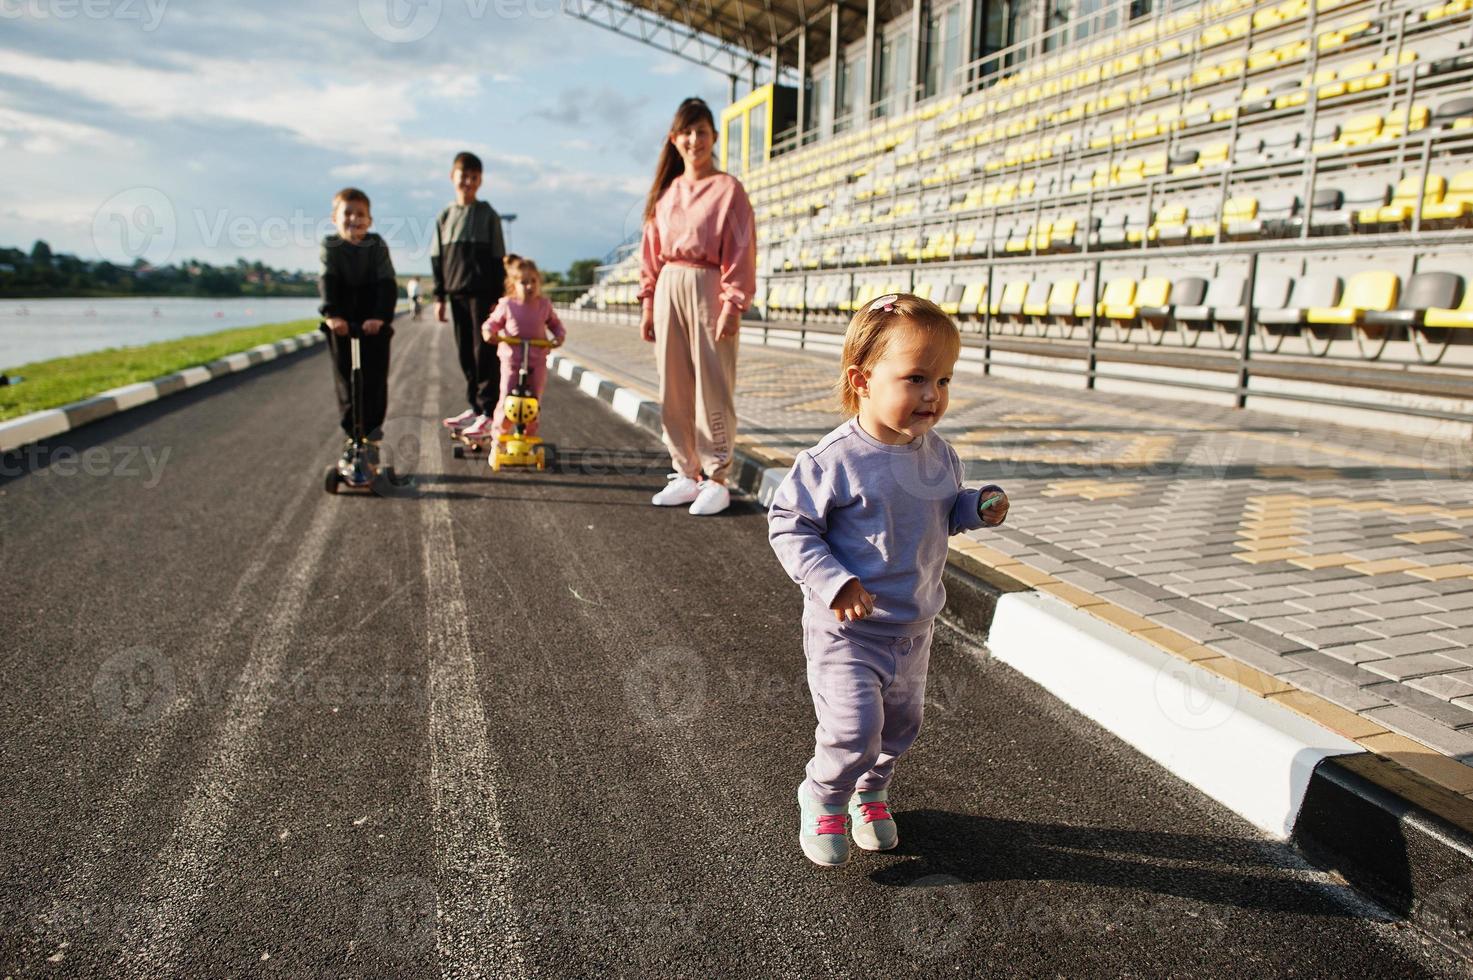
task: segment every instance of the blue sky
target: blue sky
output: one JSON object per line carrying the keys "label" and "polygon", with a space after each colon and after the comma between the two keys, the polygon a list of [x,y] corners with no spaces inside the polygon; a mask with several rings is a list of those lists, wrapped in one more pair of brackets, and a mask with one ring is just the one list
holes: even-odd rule
{"label": "blue sky", "polygon": [[722,76],[561,14],[556,0],[336,0],[326,3],[183,0],[0,0],[0,244],[28,248],[36,238],[83,257],[162,262],[192,257],[219,264],[242,257],[282,268],[314,268],[333,193],[343,185],[359,185],[372,196],[374,220],[403,272],[428,270],[427,245],[434,215],[452,198],[448,164],[457,150],[472,149],[487,163],[483,197],[518,219],[508,227],[512,248],[558,270],[576,258],[601,256],[638,227],[640,204],[673,109],[687,95],[702,95],[719,111],[728,85]]}

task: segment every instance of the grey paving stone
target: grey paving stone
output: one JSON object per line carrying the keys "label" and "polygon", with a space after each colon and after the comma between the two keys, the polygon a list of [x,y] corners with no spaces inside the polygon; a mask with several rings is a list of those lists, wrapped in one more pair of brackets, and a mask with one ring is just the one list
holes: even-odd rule
{"label": "grey paving stone", "polygon": [[[1423,587],[1429,589],[1436,595],[1447,595],[1461,593],[1473,594],[1473,579],[1452,578],[1425,582]],[[1471,560],[1468,564],[1473,564]]]}
{"label": "grey paving stone", "polygon": [[1438,651],[1439,655],[1455,660],[1468,666],[1473,667],[1473,647],[1452,647],[1443,649]]}
{"label": "grey paving stone", "polygon": [[1369,650],[1357,644],[1347,644],[1345,645],[1324,647],[1323,652],[1339,660],[1353,664],[1361,664],[1374,660],[1387,659],[1385,655]]}
{"label": "grey paving stone", "polygon": [[1346,549],[1347,553],[1351,554],[1364,561],[1377,561],[1388,558],[1399,558],[1413,556],[1419,554],[1413,546],[1403,543],[1398,543],[1394,545],[1385,545],[1377,547],[1358,549]]}
{"label": "grey paving stone", "polygon": [[[1456,698],[1473,696],[1473,683],[1460,678],[1457,674],[1439,674],[1411,679],[1406,682],[1408,686],[1431,696],[1450,701]],[[1473,713],[1468,720],[1473,722]]]}
{"label": "grey paving stone", "polygon": [[1132,573],[1138,575],[1162,575],[1198,567],[1181,560],[1170,560],[1168,561],[1156,561],[1130,565],[1129,568]]}
{"label": "grey paving stone", "polygon": [[[1438,624],[1427,616],[1408,616],[1400,618],[1369,621],[1359,627],[1382,638],[1428,634],[1439,628]],[[1370,611],[1376,611],[1375,607],[1370,607]]]}
{"label": "grey paving stone", "polygon": [[1394,705],[1370,710],[1363,714],[1392,730],[1421,742],[1442,753],[1456,757],[1473,753],[1473,735],[1449,727],[1427,718],[1413,710]]}
{"label": "grey paving stone", "polygon": [[1197,617],[1176,611],[1157,613],[1151,616],[1153,621],[1184,635],[1196,643],[1205,644],[1221,639],[1225,639],[1231,636],[1216,626]]}
{"label": "grey paving stone", "polygon": [[1345,609],[1359,609],[1367,604],[1366,599],[1358,593],[1348,592],[1342,592],[1327,595],[1309,596],[1288,600],[1292,604],[1314,613]]}
{"label": "grey paving stone", "polygon": [[1225,580],[1240,576],[1246,566],[1241,563],[1237,563],[1239,567],[1235,568],[1226,566],[1211,568],[1195,568],[1185,571],[1173,573],[1173,578],[1186,582],[1196,583],[1210,581]]}
{"label": "grey paving stone", "polygon": [[1389,681],[1366,688],[1368,692],[1385,697],[1395,705],[1413,710],[1446,726],[1455,728],[1466,725],[1473,725],[1473,714],[1442,699],[1415,688],[1412,684],[1427,681],[1434,681],[1444,675],[1432,675],[1405,683]]}
{"label": "grey paving stone", "polygon": [[1253,620],[1254,625],[1283,636],[1296,632],[1305,632],[1308,628],[1300,619],[1290,616],[1262,618]]}
{"label": "grey paving stone", "polygon": [[1293,614],[1295,618],[1311,629],[1324,629],[1343,626],[1349,626],[1376,619],[1362,608],[1343,607],[1317,612],[1304,612]]}
{"label": "grey paving stone", "polygon": [[1083,571],[1073,568],[1055,573],[1055,578],[1097,595],[1109,588],[1110,584],[1107,580]]}
{"label": "grey paving stone", "polygon": [[1364,669],[1395,681],[1404,681],[1410,678],[1439,673],[1448,673],[1464,668],[1462,664],[1450,658],[1440,656],[1435,653],[1423,653],[1422,652],[1388,657],[1381,660],[1369,661],[1361,665]]}
{"label": "grey paving stone", "polygon": [[1438,628],[1432,635],[1436,638],[1451,641],[1461,647],[1473,647],[1473,627],[1466,627],[1462,628]]}
{"label": "grey paving stone", "polygon": [[1428,613],[1428,618],[1449,628],[1473,627],[1473,609],[1446,612],[1436,611]]}
{"label": "grey paving stone", "polygon": [[1420,599],[1436,594],[1422,585],[1407,585],[1391,588],[1380,588],[1367,592],[1380,603],[1394,603]]}
{"label": "grey paving stone", "polygon": [[1381,621],[1391,621],[1417,617],[1425,617],[1437,611],[1432,609],[1419,600],[1382,601],[1380,597],[1373,592],[1365,596],[1366,600],[1362,610]]}
{"label": "grey paving stone", "polygon": [[1109,592],[1109,601],[1113,603],[1140,615],[1154,618],[1158,614],[1173,612],[1171,608],[1156,600],[1145,597],[1128,589],[1117,589]]}
{"label": "grey paving stone", "polygon": [[1388,637],[1381,640],[1368,640],[1358,645],[1389,657],[1409,657],[1419,653],[1432,653],[1436,650],[1447,650],[1454,647],[1444,641],[1434,637]]}
{"label": "grey paving stone", "polygon": [[1305,649],[1304,645],[1250,623],[1235,622],[1223,624],[1222,628],[1227,632],[1274,653],[1281,655]]}
{"label": "grey paving stone", "polygon": [[1361,591],[1365,588],[1365,577],[1359,577],[1355,579],[1345,579],[1326,581],[1309,581],[1293,586],[1308,596],[1320,596],[1349,593]]}
{"label": "grey paving stone", "polygon": [[1359,688],[1384,682],[1386,678],[1350,663],[1328,656],[1324,651],[1306,651],[1290,655],[1286,655],[1285,659],[1293,664],[1316,669]]}
{"label": "grey paving stone", "polygon": [[1280,675],[1280,679],[1293,685],[1297,688],[1324,698],[1341,707],[1354,712],[1359,712],[1390,703],[1385,698],[1371,692],[1371,688],[1359,688],[1313,668],[1307,668]]}
{"label": "grey paving stone", "polygon": [[1462,591],[1440,595],[1436,594],[1425,598],[1421,601],[1436,609],[1447,611],[1473,609],[1473,591]]}
{"label": "grey paving stone", "polygon": [[1303,668],[1286,658],[1253,642],[1239,638],[1224,639],[1209,644],[1212,649],[1221,651],[1232,658],[1264,672],[1275,676],[1292,672]]}
{"label": "grey paving stone", "polygon": [[1237,620],[1247,622],[1263,618],[1289,616],[1301,610],[1296,607],[1284,602],[1251,602],[1224,606],[1223,611]]}
{"label": "grey paving stone", "polygon": [[1356,644],[1364,640],[1377,638],[1373,635],[1355,626],[1336,626],[1319,629],[1304,629],[1287,632],[1285,636],[1289,640],[1310,648],[1319,649],[1344,645]]}
{"label": "grey paving stone", "polygon": [[1026,553],[1016,556],[1020,561],[1051,574],[1072,567],[1070,562],[1057,559],[1050,556],[1031,553]]}
{"label": "grey paving stone", "polygon": [[1176,594],[1161,586],[1138,577],[1132,577],[1112,580],[1122,588],[1134,592],[1143,597],[1160,601],[1177,598]]}

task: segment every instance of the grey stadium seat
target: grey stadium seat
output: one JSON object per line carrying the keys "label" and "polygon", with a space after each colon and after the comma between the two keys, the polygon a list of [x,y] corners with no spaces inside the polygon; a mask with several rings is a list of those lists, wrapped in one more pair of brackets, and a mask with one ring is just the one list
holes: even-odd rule
{"label": "grey stadium seat", "polygon": [[1320,209],[1319,204],[1319,191],[1316,192],[1315,208],[1311,211],[1311,232],[1318,234],[1349,233],[1354,230],[1356,215],[1361,209],[1384,206],[1387,198],[1387,184],[1383,181],[1368,180],[1358,182],[1341,191],[1340,205],[1332,209]]}
{"label": "grey stadium seat", "polygon": [[1281,159],[1291,155],[1299,147],[1301,135],[1300,130],[1286,127],[1268,131],[1263,136],[1261,154],[1263,159],[1270,161]]}
{"label": "grey stadium seat", "polygon": [[1409,280],[1394,309],[1387,311],[1366,311],[1363,315],[1364,323],[1370,326],[1416,326],[1421,324],[1427,309],[1453,309],[1461,302],[1464,284],[1461,276],[1446,271],[1432,271],[1414,274]]}
{"label": "grey stadium seat", "polygon": [[1343,283],[1339,277],[1326,273],[1313,273],[1297,280],[1292,289],[1292,304],[1289,298],[1281,299],[1277,273],[1259,277],[1255,285],[1262,288],[1271,280],[1272,292],[1265,294],[1255,287],[1254,303],[1258,322],[1273,325],[1291,325],[1304,323],[1310,308],[1336,306],[1340,298]]}
{"label": "grey stadium seat", "polygon": [[1437,107],[1433,117],[1433,124],[1435,128],[1445,128],[1456,120],[1463,118],[1473,117],[1473,97],[1461,97],[1443,103]]}
{"label": "grey stadium seat", "polygon": [[1204,297],[1200,295],[1195,301],[1178,303],[1174,309],[1177,321],[1203,325],[1211,323],[1218,315],[1218,311],[1237,312],[1236,316],[1229,315],[1223,318],[1230,320],[1241,320],[1246,283],[1244,278],[1237,274],[1223,274],[1213,278],[1207,285]]}

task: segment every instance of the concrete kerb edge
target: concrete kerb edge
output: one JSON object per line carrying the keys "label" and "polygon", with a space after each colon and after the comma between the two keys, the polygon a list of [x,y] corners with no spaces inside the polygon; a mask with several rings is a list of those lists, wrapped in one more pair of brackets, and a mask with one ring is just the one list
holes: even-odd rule
{"label": "concrete kerb edge", "polygon": [[[1396,912],[1412,918],[1445,941],[1473,951],[1473,921],[1448,914],[1446,895],[1433,916],[1420,914],[1426,888],[1465,887],[1462,909],[1473,907],[1473,836],[1351,765],[1357,760],[1379,758],[1349,739],[1225,677],[1157,647],[953,546],[946,574],[948,605],[944,614],[966,630],[984,638],[991,654],[1273,837],[1290,842]],[[551,369],[637,425],[659,432],[659,405],[638,392],[609,380],[562,353],[552,354]],[[767,505],[787,471],[737,447],[737,487]],[[1430,873],[1386,874],[1387,850],[1393,867],[1400,863],[1399,843],[1436,856],[1405,856],[1407,866],[1434,866]],[[1039,636],[1055,634],[1056,642],[1040,643]],[[1388,839],[1388,826],[1400,829]]]}
{"label": "concrete kerb edge", "polygon": [[313,347],[325,341],[320,331],[310,331],[232,354],[205,365],[193,366],[168,375],[111,389],[80,401],[0,422],[0,453],[13,451],[42,440],[55,437],[90,423],[128,411],[218,378],[240,373],[288,354]]}

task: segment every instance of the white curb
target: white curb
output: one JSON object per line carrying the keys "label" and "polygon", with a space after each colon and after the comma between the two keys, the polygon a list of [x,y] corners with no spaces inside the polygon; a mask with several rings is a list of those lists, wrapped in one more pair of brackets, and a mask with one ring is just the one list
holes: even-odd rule
{"label": "white curb", "polygon": [[1000,596],[987,641],[991,654],[1194,786],[1276,838],[1288,839],[1316,765],[1327,756],[1364,752],[1358,745],[1239,685],[1159,649],[1048,594],[1021,592]]}

